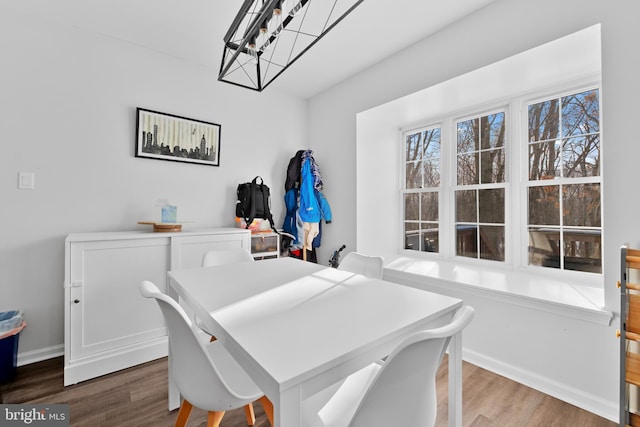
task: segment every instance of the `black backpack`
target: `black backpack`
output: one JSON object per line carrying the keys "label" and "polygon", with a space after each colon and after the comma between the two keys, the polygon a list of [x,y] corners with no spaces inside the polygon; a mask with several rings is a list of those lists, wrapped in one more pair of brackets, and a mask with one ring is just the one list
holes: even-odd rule
{"label": "black backpack", "polygon": [[[248,228],[255,218],[270,220],[269,221],[272,229],[277,232],[275,228],[274,223],[270,209],[270,190],[268,186],[263,184],[263,180],[260,176],[256,176],[250,183],[239,184],[237,188],[236,217],[243,218],[246,223],[246,228]],[[259,178],[261,183],[256,182]]]}

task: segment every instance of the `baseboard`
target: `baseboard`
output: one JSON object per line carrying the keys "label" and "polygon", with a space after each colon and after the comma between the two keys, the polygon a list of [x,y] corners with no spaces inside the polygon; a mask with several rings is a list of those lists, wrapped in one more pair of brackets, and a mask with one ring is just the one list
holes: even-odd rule
{"label": "baseboard", "polygon": [[70,385],[144,363],[163,357],[166,357],[168,353],[168,341],[166,336],[157,338],[133,345],[122,347],[113,351],[94,354],[80,358],[65,360],[64,369],[64,386]]}
{"label": "baseboard", "polygon": [[17,359],[17,365],[20,366],[26,365],[50,359],[64,355],[64,344],[58,344],[60,345],[51,346],[29,351],[23,352],[18,352]]}
{"label": "baseboard", "polygon": [[523,369],[469,350],[463,349],[463,359],[467,362],[505,377],[580,408],[617,423],[619,418],[618,405],[617,401],[604,400],[601,396],[596,396],[558,382]]}

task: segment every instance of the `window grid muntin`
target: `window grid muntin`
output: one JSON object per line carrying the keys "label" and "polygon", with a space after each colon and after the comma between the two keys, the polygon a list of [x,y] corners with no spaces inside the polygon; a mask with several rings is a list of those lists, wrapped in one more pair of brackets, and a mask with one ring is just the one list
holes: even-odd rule
{"label": "window grid muntin", "polygon": [[[507,151],[508,142],[507,135],[507,128],[510,118],[506,109],[489,110],[469,116],[452,120],[455,138],[455,183],[452,187],[453,199],[452,203],[454,215],[453,220],[453,249],[455,256],[485,260],[489,259],[482,256],[483,239],[481,229],[489,227],[501,227],[503,231],[503,237],[499,248],[502,255],[493,261],[505,262],[506,258],[505,252],[507,231],[506,226],[506,196],[508,160]],[[480,192],[484,190],[498,190],[502,190],[504,199],[502,216],[504,222],[494,223],[480,222]],[[496,182],[483,180],[482,165],[482,156],[496,150],[501,150],[504,162],[501,181]],[[495,146],[489,143],[484,145],[482,122],[485,118],[502,115],[502,144]],[[475,191],[475,221],[459,221],[458,210],[458,195],[460,191]],[[459,124],[477,122],[477,137],[476,150],[467,150],[460,152]],[[476,167],[477,174],[473,184],[460,183],[459,160],[461,156],[469,156],[477,153]],[[464,248],[460,248],[460,245],[467,246],[460,236],[460,231],[465,227],[475,227],[475,256],[472,257],[462,254]]]}
{"label": "window grid muntin", "polygon": [[[558,172],[554,174],[554,178],[571,178],[566,176],[564,157],[564,149],[566,141],[580,137],[584,138],[598,136],[598,142],[597,146],[598,156],[598,174],[589,176],[601,176],[601,162],[600,158],[601,154],[601,110],[600,106],[601,100],[599,87],[591,87],[577,92],[573,91],[552,97],[547,97],[543,100],[534,101],[527,103],[527,144],[529,155],[529,162],[528,173],[529,181],[539,181],[540,179],[532,179],[531,174],[531,151],[533,146],[544,144],[554,144],[558,152],[557,158],[560,163],[557,168]],[[596,93],[598,108],[598,122],[597,131],[581,133],[576,133],[564,134],[565,123],[562,106],[564,105],[563,99],[591,92]],[[557,129],[554,137],[532,140],[530,127],[531,123],[530,121],[531,107],[535,105],[544,104],[551,101],[557,101],[559,106],[557,111],[558,117]]]}
{"label": "window grid muntin", "polygon": [[[558,251],[559,263],[558,271],[573,271],[602,273],[602,236],[603,232],[602,213],[602,166],[601,155],[602,151],[601,120],[601,101],[600,88],[597,84],[583,88],[549,96],[526,103],[527,118],[526,123],[527,144],[526,199],[526,230],[529,237],[527,247],[528,254],[526,263],[530,266],[539,266],[539,264],[532,264],[531,260],[532,254],[537,249],[531,245],[531,231],[533,227],[557,230],[559,237]],[[565,187],[579,184],[598,185],[600,202],[599,211],[600,226],[587,226],[567,225],[564,218],[565,204],[563,193]],[[563,99],[584,94],[594,92],[597,98],[596,107],[598,109],[597,132],[592,132],[564,135]],[[594,136],[598,135],[597,152],[597,175],[577,176],[567,176],[565,165],[564,145],[566,140],[576,137]],[[571,233],[576,230],[583,230],[585,236],[589,231],[598,232],[599,264],[590,270],[588,265],[583,271],[567,266],[567,252],[566,245]],[[529,209],[531,208],[530,193],[529,188],[557,185],[559,198],[558,203],[559,225],[551,225],[531,224]],[[530,125],[530,118],[531,106],[545,103],[553,100],[557,101],[559,106],[557,113],[558,117],[557,137],[537,140],[532,141]],[[531,168],[531,146],[542,142],[554,142],[558,150],[558,170],[555,176],[541,179],[532,179]]]}
{"label": "window grid muntin", "polygon": [[[439,199],[441,182],[442,134],[440,125],[432,125],[403,132],[404,156],[403,215],[403,233],[404,239],[403,246],[405,250],[416,250],[420,252],[439,252],[440,235],[439,230]],[[437,207],[435,220],[431,219],[423,219],[424,212],[423,201],[425,194],[436,194]],[[420,178],[420,185],[409,187],[409,182],[406,171],[412,167],[419,169]],[[417,197],[418,209],[416,215],[407,220],[407,197],[413,197]],[[409,156],[409,139],[414,148],[414,156]],[[414,243],[409,244],[410,232],[414,234],[412,241],[417,242],[417,249]],[[436,170],[433,174],[425,175],[426,170]],[[428,140],[429,144],[426,148],[424,144]],[[435,229],[435,237],[429,237],[433,235]]]}

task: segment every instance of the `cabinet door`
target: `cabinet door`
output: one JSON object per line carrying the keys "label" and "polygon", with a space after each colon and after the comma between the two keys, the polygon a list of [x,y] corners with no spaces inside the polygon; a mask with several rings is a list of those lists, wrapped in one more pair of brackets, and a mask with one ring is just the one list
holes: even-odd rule
{"label": "cabinet door", "polygon": [[74,359],[96,354],[123,351],[129,346],[155,338],[165,336],[167,332],[162,315],[155,302],[144,298],[139,292],[138,287],[142,280],[151,280],[164,292],[166,291],[166,272],[169,266],[169,237],[138,240],[119,240],[76,242],[71,243],[71,267],[70,312],[70,358]]}
{"label": "cabinet door", "polygon": [[192,236],[178,236],[172,237],[171,260],[171,270],[190,268],[197,268],[201,266],[203,256],[206,251],[211,250],[218,250],[236,248],[244,248],[250,251],[250,233],[239,230],[237,233],[231,233],[211,234]]}

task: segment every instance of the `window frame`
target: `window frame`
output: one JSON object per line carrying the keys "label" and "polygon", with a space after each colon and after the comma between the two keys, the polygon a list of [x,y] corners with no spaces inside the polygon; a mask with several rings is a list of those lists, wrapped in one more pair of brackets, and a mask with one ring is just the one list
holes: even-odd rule
{"label": "window frame", "polygon": [[[479,266],[485,265],[500,268],[525,271],[550,277],[581,281],[587,285],[601,286],[603,272],[599,273],[560,269],[532,265],[528,264],[528,191],[529,187],[528,128],[528,105],[534,103],[595,89],[599,91],[600,159],[600,173],[598,177],[565,178],[564,184],[575,182],[600,182],[601,248],[602,272],[604,268],[603,244],[605,235],[603,206],[604,200],[603,169],[605,150],[605,141],[602,108],[603,93],[600,75],[518,94],[493,102],[488,102],[427,119],[399,129],[401,144],[399,193],[401,201],[401,217],[399,247],[399,254],[445,260]],[[457,144],[455,139],[457,122],[501,112],[505,111],[505,180],[504,184],[505,196],[505,253],[504,262],[456,255],[455,228],[455,192],[457,188]],[[404,204],[406,164],[404,156],[405,133],[441,126],[441,163],[439,195],[439,252],[435,253],[404,249]],[[475,184],[467,189],[472,189],[483,184]]]}
{"label": "window frame", "polygon": [[[400,169],[401,171],[400,183],[401,187],[400,197],[401,201],[401,206],[400,210],[402,219],[400,237],[401,241],[400,246],[401,250],[409,252],[424,253],[428,253],[434,255],[439,255],[442,250],[442,236],[441,232],[442,226],[442,215],[443,211],[442,200],[443,174],[442,152],[443,148],[442,142],[443,138],[443,127],[441,122],[437,121],[425,126],[414,126],[400,130],[401,144],[401,150],[400,161],[402,165]],[[406,139],[407,135],[428,131],[435,129],[440,129],[440,153],[439,164],[440,176],[439,185],[435,187],[406,188],[406,167],[409,162],[406,160]],[[432,193],[437,191],[438,197],[438,251],[434,252],[430,252],[421,250],[405,249],[406,242],[405,229],[406,220],[405,203],[405,196],[409,194],[415,194]],[[416,223],[419,225],[423,222],[432,223],[437,221],[422,221],[420,209]],[[424,176],[422,182],[424,185]]]}
{"label": "window frame", "polygon": [[[604,273],[604,255],[603,244],[605,237],[603,200],[604,202],[603,167],[604,146],[602,104],[602,86],[600,81],[589,80],[578,84],[561,86],[547,90],[535,92],[519,99],[521,136],[525,138],[518,140],[518,147],[521,151],[519,156],[521,164],[519,179],[520,183],[518,187],[521,209],[519,233],[522,242],[528,242],[520,252],[519,265],[529,271],[537,273],[547,273],[553,276],[559,276],[573,279],[590,281],[594,278],[602,278]],[[556,177],[549,179],[548,185],[556,185],[560,188],[565,185],[598,183],[600,187],[600,246],[601,272],[598,273],[560,268],[553,268],[529,264],[528,244],[529,240],[528,198],[529,188],[544,186],[541,180],[535,181],[529,181],[529,152],[528,129],[528,106],[537,103],[555,99],[561,99],[566,96],[593,90],[598,90],[600,148],[600,170],[598,176],[580,177]],[[561,215],[559,227],[562,242],[562,230],[576,228],[580,228],[584,226],[568,226],[563,224],[563,220]],[[560,258],[561,267],[565,264],[562,250]],[[563,137],[559,133],[557,140],[562,141]],[[592,229],[598,227],[585,227],[585,229]]]}
{"label": "window frame", "polygon": [[[448,191],[449,199],[448,208],[452,214],[448,217],[452,223],[448,230],[450,234],[448,241],[450,248],[449,257],[456,260],[468,260],[472,262],[488,262],[500,265],[508,265],[509,231],[509,225],[510,215],[508,211],[510,193],[509,188],[511,175],[510,171],[509,144],[512,135],[510,122],[512,114],[509,104],[500,103],[492,105],[485,105],[484,108],[479,108],[470,113],[462,115],[452,115],[449,119],[449,124],[451,135],[450,144],[451,153],[449,161],[450,176],[448,181],[450,190]],[[477,250],[479,254],[475,257],[469,257],[457,254],[456,232],[455,227],[458,222],[456,218],[456,191],[477,190],[504,189],[504,230],[505,260],[493,260],[481,258],[479,242]],[[458,156],[457,147],[457,123],[475,119],[480,120],[484,117],[503,112],[505,116],[505,143],[504,147],[505,157],[505,172],[504,183],[480,183],[480,171],[479,169],[478,183],[465,185],[458,184],[457,160]],[[478,215],[476,224],[478,228],[482,225],[489,225],[481,222]],[[478,153],[485,152],[480,145]],[[479,155],[479,162],[478,169],[482,167]],[[475,209],[479,212],[479,206]],[[478,242],[481,237],[477,236]]]}

